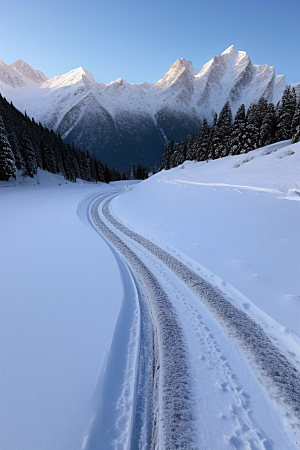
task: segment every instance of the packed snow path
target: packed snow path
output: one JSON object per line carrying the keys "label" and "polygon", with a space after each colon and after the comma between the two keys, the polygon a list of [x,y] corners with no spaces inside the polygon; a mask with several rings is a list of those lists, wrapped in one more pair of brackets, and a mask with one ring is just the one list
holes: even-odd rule
{"label": "packed snow path", "polygon": [[300,417],[300,375],[297,371],[273,344],[260,326],[243,311],[232,305],[229,300],[225,298],[223,293],[174,257],[150,241],[122,225],[117,219],[110,214],[108,207],[110,199],[103,206],[103,211],[106,218],[117,228],[132,239],[140,244],[158,258],[180,278],[199,300],[203,302],[208,309],[227,327],[229,332],[233,333],[239,340],[243,347],[253,353],[257,363],[261,369],[274,383],[280,391],[280,394],[284,396],[285,402],[291,405],[294,410],[296,416]]}
{"label": "packed snow path", "polygon": [[[188,350],[182,330],[172,303],[153,274],[138,257],[120,238],[109,229],[99,217],[98,208],[102,198],[92,204],[91,211],[91,217],[98,230],[102,233],[125,258],[138,276],[138,285],[142,284],[142,290],[146,295],[150,305],[152,326],[152,343],[153,349],[148,345],[147,352],[140,352],[140,378],[144,385],[138,387],[136,416],[132,436],[134,448],[143,448],[156,449],[169,448],[182,450],[196,448],[196,433],[195,418],[193,414],[194,404],[191,377],[187,360]],[[144,388],[149,382],[149,378],[145,380],[145,375],[144,359],[148,360],[152,354],[152,370],[147,372],[153,385]],[[145,393],[152,394],[153,399],[145,399]],[[144,323],[149,317],[142,317],[140,322]],[[140,299],[144,296],[140,292]],[[148,420],[143,422],[143,417]]]}
{"label": "packed snow path", "polygon": [[[205,306],[240,344],[242,348],[252,355],[256,364],[271,384],[275,396],[281,396],[298,417],[300,400],[299,384],[300,380],[299,374],[271,342],[259,325],[243,312],[232,305],[219,290],[213,287],[197,274],[161,248],[121,224],[109,211],[109,199],[104,203],[102,198],[92,204],[90,214],[95,228],[125,257],[140,289],[149,300],[152,321],[153,349],[140,351],[140,357],[139,382],[145,383],[147,396],[151,392],[152,400],[146,399],[141,385],[136,387],[137,394],[135,420],[132,429],[132,442],[134,448],[173,449],[207,449],[246,448],[256,449],[296,448],[290,441],[291,437],[282,425],[273,405],[249,369],[244,367],[245,363],[238,363],[241,367],[233,370],[229,361],[237,357],[232,355],[236,350],[227,347],[232,344],[225,336],[205,308],[195,308],[191,297],[199,299]],[[198,361],[194,364],[195,353],[201,349],[202,355],[200,361],[214,372],[208,379]],[[147,356],[153,358],[152,373],[141,370]],[[218,425],[213,422],[214,415],[223,421],[222,430],[214,435],[213,428]],[[184,320],[178,312],[178,301],[183,304],[187,316]],[[205,393],[210,396],[212,407],[208,411]],[[183,282],[185,287],[179,287],[177,277]],[[244,384],[236,374],[240,369]],[[170,286],[162,288],[167,278]],[[247,388],[251,394],[244,389],[245,379],[248,383]],[[209,385],[215,389],[206,392]],[[101,200],[104,204],[99,214]],[[191,345],[191,334],[195,342]],[[221,413],[227,409],[229,414]]]}

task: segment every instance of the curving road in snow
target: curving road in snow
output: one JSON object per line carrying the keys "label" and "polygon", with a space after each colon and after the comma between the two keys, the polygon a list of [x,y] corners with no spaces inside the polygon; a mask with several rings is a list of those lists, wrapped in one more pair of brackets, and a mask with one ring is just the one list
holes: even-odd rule
{"label": "curving road in snow", "polygon": [[248,449],[255,450],[296,449],[297,445],[290,429],[298,426],[300,399],[299,374],[271,342],[260,326],[245,313],[231,304],[224,294],[170,254],[148,240],[124,226],[110,211],[109,206],[112,195],[94,195],[85,200],[80,206],[78,214],[82,221],[88,221],[109,244],[119,265],[125,293],[125,300],[117,325],[108,363],[102,381],[101,389],[104,394],[85,444],[85,450],[110,448],[123,449]]}

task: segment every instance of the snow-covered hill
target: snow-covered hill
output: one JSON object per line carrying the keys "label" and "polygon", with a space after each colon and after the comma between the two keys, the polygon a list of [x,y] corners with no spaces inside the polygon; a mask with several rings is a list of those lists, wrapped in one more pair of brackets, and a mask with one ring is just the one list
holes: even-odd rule
{"label": "snow-covered hill", "polygon": [[300,224],[300,143],[290,145],[290,140],[251,151],[246,155],[231,156],[207,162],[197,162],[187,161],[176,168],[160,172],[113,201],[113,211],[129,226],[152,237],[170,250],[174,247],[179,250],[180,258],[192,258],[222,280],[230,283],[252,302],[281,324],[300,335],[300,294],[299,290],[300,246],[299,234]]}
{"label": "snow-covered hill", "polygon": [[219,113],[225,103],[229,101],[234,114],[242,102],[247,106],[262,96],[276,103],[280,100],[285,86],[285,76],[276,76],[274,68],[267,65],[253,65],[246,52],[238,51],[232,45],[220,55],[213,58],[195,75],[192,63],[183,59],[178,59],[161,79],[155,83],[131,84],[121,78],[108,84],[95,81],[91,73],[81,67],[61,76],[57,76],[40,84],[29,84],[25,80],[41,81],[43,77],[23,62],[18,61],[9,66],[2,63],[0,77],[0,91],[8,100],[12,100],[15,106],[49,127],[59,132],[65,138],[97,155],[105,162],[114,166],[125,167],[135,163],[149,165],[159,165],[164,142],[170,139],[181,140],[189,133],[197,131],[205,116],[210,124],[213,119],[213,111]]}

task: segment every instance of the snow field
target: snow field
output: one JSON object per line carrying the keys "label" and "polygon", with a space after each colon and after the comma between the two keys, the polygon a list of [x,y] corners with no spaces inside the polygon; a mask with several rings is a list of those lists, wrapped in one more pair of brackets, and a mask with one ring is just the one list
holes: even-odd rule
{"label": "snow field", "polygon": [[[241,176],[232,167],[237,159],[246,156],[224,158],[206,163],[186,162],[180,167],[159,173],[113,200],[112,209],[125,225],[131,227],[152,240],[179,258],[189,262],[209,276],[212,283],[225,290],[230,290],[233,297],[239,303],[245,304],[244,309],[250,312],[252,303],[280,324],[285,334],[300,334],[299,270],[300,264],[300,242],[299,229],[300,223],[299,202],[286,200],[300,198],[296,193],[292,196],[292,192],[297,192],[299,180],[300,154],[300,144],[294,144],[276,152],[284,153],[292,148],[294,153],[287,162],[280,158],[283,175],[277,177],[278,183],[289,193],[269,190],[275,177],[272,169],[279,160],[269,161],[264,159],[273,155],[259,156],[266,148],[253,151],[255,158]],[[252,176],[257,174],[257,167],[259,163],[266,168],[265,173],[261,167],[259,183],[253,182]],[[260,160],[254,167],[249,166],[255,159]],[[299,342],[297,336],[293,337]]]}
{"label": "snow field", "polygon": [[[283,412],[279,412],[276,404],[272,404],[266,393],[250,370],[247,361],[237,348],[232,347],[232,342],[225,336],[221,327],[212,317],[203,305],[196,300],[188,289],[174,277],[174,273],[168,269],[152,255],[138,244],[125,237],[125,241],[139,256],[155,275],[160,282],[175,307],[187,343],[190,375],[193,379],[194,409],[197,418],[196,427],[198,435],[198,442],[199,448],[214,448],[218,449],[229,448],[248,448],[263,449],[268,448],[273,449],[288,445],[292,448],[291,437]],[[282,420],[286,426],[276,430],[278,434],[274,431],[273,422],[281,424]],[[111,222],[117,227],[115,219]],[[119,229],[126,231],[122,225]],[[133,235],[129,230],[127,235]],[[150,242],[147,248],[151,248]]]}
{"label": "snow field", "polygon": [[[98,196],[104,198],[121,190],[124,183],[100,184],[67,183],[60,177],[40,171],[33,180],[1,183],[0,247],[1,301],[1,449],[6,450],[54,450],[82,448],[87,450],[115,448],[125,450],[141,444],[145,450],[150,438],[161,447],[166,444],[173,448],[181,435],[180,450],[186,445],[201,449],[276,450],[297,448],[299,437],[296,418],[282,401],[278,384],[266,381],[276,363],[280,372],[286,359],[276,357],[279,348],[291,364],[300,369],[300,292],[299,288],[300,244],[299,183],[300,145],[284,142],[242,155],[204,163],[186,162],[178,168],[161,172],[142,183],[124,188],[122,195],[114,198],[110,205],[113,223],[99,210],[101,218],[123,242],[132,260],[130,264],[121,257],[120,251],[108,246],[92,228],[88,209]],[[226,321],[220,312],[216,320],[201,303],[202,287],[192,280],[198,275],[218,297],[220,289],[241,314],[245,313],[263,328],[270,337],[270,345],[259,357],[267,362],[264,374],[236,331],[226,328]],[[176,398],[176,383],[179,379],[188,394],[177,398],[187,403],[188,428],[183,415],[170,415]],[[151,253],[151,244],[156,244],[164,257],[174,256],[179,276],[184,266],[187,276],[184,282],[174,275],[174,271]],[[149,240],[149,251],[123,233],[125,225]],[[292,378],[287,377],[283,388],[295,398]],[[173,320],[178,330],[177,340],[164,324]],[[147,296],[156,302],[156,318],[153,322]],[[182,360],[184,370],[176,370],[176,351]],[[169,316],[162,307],[169,302],[172,312]],[[132,269],[132,261],[139,261],[137,268]]]}
{"label": "snow field", "polygon": [[[108,354],[122,303],[123,291],[119,270],[114,257],[104,242],[95,233],[80,222],[76,214],[77,204],[89,193],[107,191],[113,188],[102,184],[94,185],[64,184],[63,178],[41,173],[41,185],[5,188],[1,190],[0,276],[1,280],[1,420],[1,448],[5,450],[56,450],[81,448],[84,437],[90,426],[90,420],[97,410],[100,401],[95,392],[100,370]],[[44,183],[43,176],[49,178]]]}

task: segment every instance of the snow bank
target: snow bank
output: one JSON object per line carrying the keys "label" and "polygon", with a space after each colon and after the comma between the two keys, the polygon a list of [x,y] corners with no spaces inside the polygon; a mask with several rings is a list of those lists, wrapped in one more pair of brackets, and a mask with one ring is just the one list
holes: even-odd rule
{"label": "snow bank", "polygon": [[162,181],[175,182],[182,180],[196,184],[225,184],[281,191],[287,193],[289,189],[296,189],[300,190],[300,143],[290,144],[291,141],[283,141],[265,147],[254,150],[246,154],[223,158],[206,162],[197,162],[187,161],[179,167],[184,170],[184,174],[176,168],[176,176],[173,168],[171,171],[163,171],[156,176]]}

